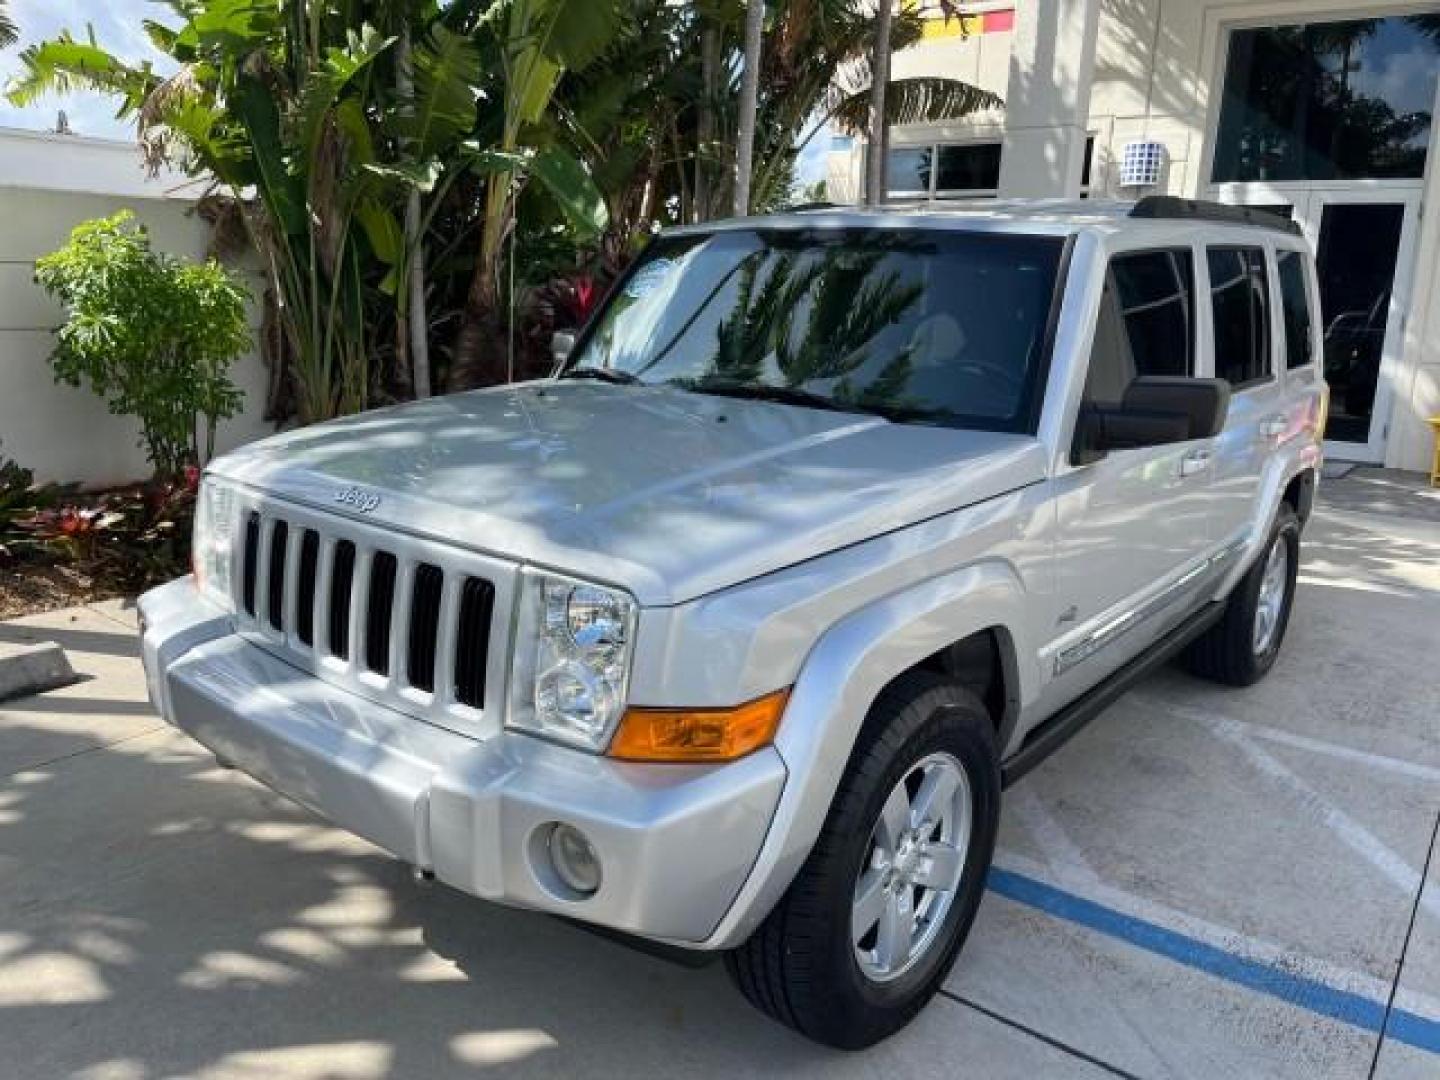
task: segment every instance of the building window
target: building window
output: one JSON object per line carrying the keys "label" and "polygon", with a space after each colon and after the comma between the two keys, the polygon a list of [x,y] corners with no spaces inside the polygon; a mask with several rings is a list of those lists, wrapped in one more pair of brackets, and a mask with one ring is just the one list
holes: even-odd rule
{"label": "building window", "polygon": [[1440,61],[1440,15],[1412,15],[1350,21],[1236,30],[1231,33],[1212,175],[1213,182],[1323,180],[1422,176],[1425,163]]}
{"label": "building window", "polygon": [[1247,247],[1211,247],[1207,251],[1213,321],[1215,373],[1237,391],[1270,378],[1269,294],[1263,249]]}
{"label": "building window", "polygon": [[889,150],[886,170],[887,194],[890,198],[904,198],[927,197],[932,192],[934,147],[903,147]]}
{"label": "building window", "polygon": [[1086,139],[1080,184],[1080,197],[1084,199],[1090,197],[1096,136],[1090,133]]}
{"label": "building window", "polygon": [[995,141],[898,147],[890,149],[887,161],[887,197],[891,199],[980,198],[993,197],[998,193],[1001,150],[1001,142]]}
{"label": "building window", "polygon": [[974,196],[993,196],[998,192],[1001,151],[1001,143],[994,142],[937,146],[938,168],[936,191],[937,197]]}

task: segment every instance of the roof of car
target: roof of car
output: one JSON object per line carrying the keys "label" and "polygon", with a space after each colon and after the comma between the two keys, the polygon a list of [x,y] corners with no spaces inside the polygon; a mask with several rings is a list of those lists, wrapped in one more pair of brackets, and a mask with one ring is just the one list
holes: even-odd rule
{"label": "roof of car", "polygon": [[1278,216],[1210,203],[1160,197],[1137,202],[1112,200],[986,200],[894,202],[875,207],[816,204],[775,214],[715,221],[668,231],[674,234],[752,229],[922,227],[1067,235],[1080,231],[1114,234],[1159,231],[1173,233],[1177,225],[1294,233],[1289,222]]}

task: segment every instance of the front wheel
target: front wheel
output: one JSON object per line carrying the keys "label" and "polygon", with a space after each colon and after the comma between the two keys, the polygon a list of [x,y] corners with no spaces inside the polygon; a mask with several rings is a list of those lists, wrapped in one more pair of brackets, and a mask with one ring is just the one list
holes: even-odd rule
{"label": "front wheel", "polygon": [[759,1009],[819,1042],[848,1050],[869,1046],[903,1027],[934,995],[950,969],[975,917],[993,851],[1000,804],[1000,773],[991,717],[972,693],[938,676],[917,672],[900,678],[879,697],[866,721],[817,844],[785,896],[748,941],[727,956],[727,968],[744,996]]}

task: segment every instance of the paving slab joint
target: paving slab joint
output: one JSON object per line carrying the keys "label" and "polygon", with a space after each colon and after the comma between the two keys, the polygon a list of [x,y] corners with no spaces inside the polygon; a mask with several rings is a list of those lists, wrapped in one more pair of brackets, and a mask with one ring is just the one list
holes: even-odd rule
{"label": "paving slab joint", "polygon": [[61,646],[53,642],[7,646],[0,646],[0,702],[68,685],[78,678]]}

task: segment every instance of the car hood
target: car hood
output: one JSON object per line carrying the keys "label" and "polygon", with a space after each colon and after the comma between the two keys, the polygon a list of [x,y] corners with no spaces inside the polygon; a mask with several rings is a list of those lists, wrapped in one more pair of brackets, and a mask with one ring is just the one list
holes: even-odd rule
{"label": "car hood", "polygon": [[[210,472],[308,505],[500,556],[626,587],[645,605],[675,604],[1043,479],[1045,454],[1032,437],[893,423],[872,416],[710,396],[671,388],[546,381],[455,395],[383,409],[278,435],[217,459]],[[362,490],[347,503],[336,498],[352,486]]]}

